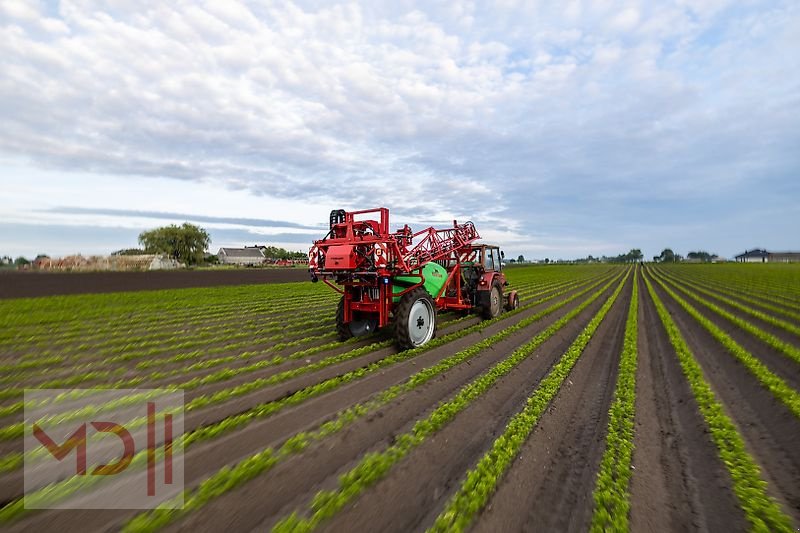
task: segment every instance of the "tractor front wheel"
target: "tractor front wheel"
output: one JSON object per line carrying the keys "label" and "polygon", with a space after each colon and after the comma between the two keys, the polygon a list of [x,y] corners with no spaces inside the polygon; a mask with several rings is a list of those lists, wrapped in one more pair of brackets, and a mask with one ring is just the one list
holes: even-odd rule
{"label": "tractor front wheel", "polygon": [[490,290],[489,298],[482,310],[483,317],[486,319],[496,318],[502,312],[503,306],[503,300],[502,287],[498,281],[494,281]]}
{"label": "tractor front wheel", "polygon": [[418,287],[401,297],[395,309],[395,335],[398,346],[402,349],[409,349],[422,346],[435,336],[437,317],[437,310],[433,300],[424,288]]}

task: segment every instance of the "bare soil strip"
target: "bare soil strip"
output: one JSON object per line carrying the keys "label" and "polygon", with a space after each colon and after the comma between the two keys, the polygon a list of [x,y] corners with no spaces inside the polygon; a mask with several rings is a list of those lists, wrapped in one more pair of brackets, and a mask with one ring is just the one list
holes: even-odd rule
{"label": "bare soil strip", "polygon": [[645,286],[641,278],[640,287],[639,364],[637,370],[636,418],[633,459],[634,470],[631,481],[631,531],[739,531],[747,529],[748,525],[732,491],[728,474],[718,457],[716,448],[710,439],[703,419]]}
{"label": "bare soil strip", "polygon": [[14,298],[93,293],[126,292],[135,291],[251,284],[298,282],[310,280],[308,272],[303,268],[267,268],[261,269],[202,270],[153,271],[141,272],[85,272],[65,273],[43,272],[0,272],[0,298]]}
{"label": "bare soil strip", "polygon": [[703,328],[655,283],[656,290],[677,324],[702,368],[706,378],[745,440],[749,452],[761,467],[771,496],[775,497],[794,520],[800,523],[800,445],[800,422],[789,410],[758,382],[752,374],[732,356]]}

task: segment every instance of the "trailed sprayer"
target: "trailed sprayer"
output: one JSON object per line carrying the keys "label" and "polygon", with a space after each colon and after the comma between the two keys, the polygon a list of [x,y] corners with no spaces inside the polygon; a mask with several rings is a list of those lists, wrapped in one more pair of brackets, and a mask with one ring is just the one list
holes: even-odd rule
{"label": "trailed sprayer", "polygon": [[422,346],[436,335],[437,310],[478,311],[485,318],[497,317],[504,308],[509,310],[520,306],[516,291],[506,291],[507,281],[502,269],[502,253],[497,246],[478,244],[479,234],[472,222],[454,223],[452,228],[438,229],[432,227],[413,233],[408,224],[392,233],[389,228],[389,211],[386,207],[360,211],[333,210],[330,214],[329,231],[323,239],[315,241],[309,252],[309,269],[314,283],[320,279],[342,295],[336,312],[336,329],[341,340],[367,334],[383,328],[391,328],[399,346],[404,349]]}

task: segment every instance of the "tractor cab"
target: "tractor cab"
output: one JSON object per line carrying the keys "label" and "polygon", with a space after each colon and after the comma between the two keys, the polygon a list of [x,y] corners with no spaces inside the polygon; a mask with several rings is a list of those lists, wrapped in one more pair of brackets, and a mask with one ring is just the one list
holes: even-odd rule
{"label": "tractor cab", "polygon": [[474,264],[481,265],[482,270],[486,272],[498,272],[502,270],[502,261],[504,257],[504,253],[500,250],[498,246],[482,244],[473,245],[472,250],[475,255]]}
{"label": "tractor cab", "polygon": [[508,282],[505,275],[502,271],[502,261],[505,255],[498,246],[483,244],[473,244],[468,260],[462,263],[462,286],[466,296],[481,313],[485,318],[493,318],[499,315],[503,308],[510,310],[516,309],[519,305],[519,299],[515,290],[504,295]]}

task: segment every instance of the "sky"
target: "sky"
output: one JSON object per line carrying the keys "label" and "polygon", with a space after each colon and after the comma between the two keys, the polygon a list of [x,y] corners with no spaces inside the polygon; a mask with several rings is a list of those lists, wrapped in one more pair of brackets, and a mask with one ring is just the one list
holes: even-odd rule
{"label": "sky", "polygon": [[297,2],[98,0],[1,0],[0,5],[0,255],[102,254],[137,245],[138,233],[158,226],[189,221],[209,230],[213,253],[221,246],[268,244],[304,251],[325,233],[329,210],[390,207],[392,226],[447,227],[454,220],[473,220],[484,240],[501,245],[508,255],[534,259],[616,255],[638,247],[648,259],[668,247],[681,254],[700,249],[730,257],[747,249],[800,250],[800,2],[755,0],[591,1],[439,1]]}

